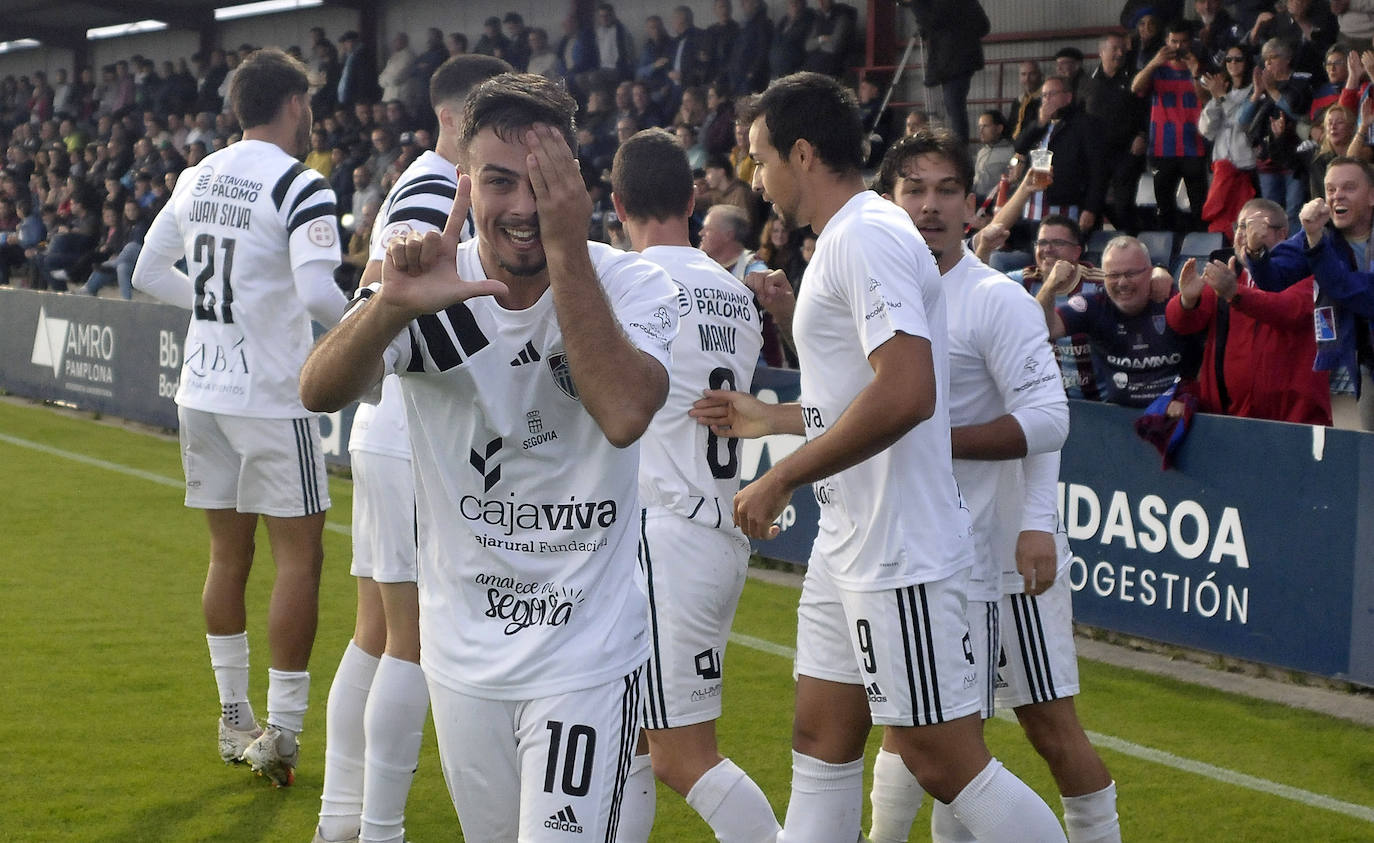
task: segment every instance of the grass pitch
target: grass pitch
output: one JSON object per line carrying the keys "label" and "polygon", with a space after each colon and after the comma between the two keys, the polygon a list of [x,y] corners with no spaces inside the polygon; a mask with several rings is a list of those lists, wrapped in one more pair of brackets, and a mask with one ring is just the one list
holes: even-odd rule
{"label": "grass pitch", "polygon": [[[215,693],[198,601],[209,547],[202,515],[181,507],[179,454],[173,441],[34,406],[0,401],[0,622],[0,841],[304,841],[310,839],[318,808],[324,750],[324,702],[336,663],[352,631],[354,592],[348,569],[350,538],[338,529],[327,531],[319,631],[312,664],[312,699],[295,787],[278,791],[241,768],[220,764],[214,745]],[[1100,750],[1118,783],[1123,833],[1131,841],[1371,841],[1374,833],[1374,730],[1335,719],[1085,661],[1079,711],[1087,729],[1111,740]],[[721,747],[757,780],[782,816],[789,793],[791,665],[787,657],[736,642],[729,651]],[[416,841],[461,840],[429,733],[407,809],[407,834]],[[750,581],[736,623],[737,632],[790,648],[795,634],[796,589]],[[272,573],[265,533],[249,595],[254,707],[265,713],[266,665],[265,607]],[[987,725],[988,742],[999,757],[1058,809],[1053,782],[1014,724],[995,719]],[[680,798],[661,787],[655,841],[709,841],[709,831]],[[350,483],[333,479],[331,524],[348,524]],[[927,804],[911,839],[929,840]]]}

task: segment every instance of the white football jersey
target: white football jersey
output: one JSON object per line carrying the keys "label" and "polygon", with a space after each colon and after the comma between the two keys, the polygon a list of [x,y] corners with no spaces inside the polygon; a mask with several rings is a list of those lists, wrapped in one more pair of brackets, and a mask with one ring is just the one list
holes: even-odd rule
{"label": "white football jersey", "polygon": [[867,356],[898,332],[931,341],[937,391],[936,412],[879,454],[812,485],[821,511],[810,563],[820,565],[840,584],[855,590],[877,590],[943,579],[973,563],[969,518],[952,474],[948,406],[948,344],[944,295],[934,260],[906,212],[869,190],[853,196],[825,226],[803,278],[793,324],[800,364],[802,408],[808,440],[825,432],[875,376]]}
{"label": "white football jersey", "polygon": [[[1068,407],[1040,305],[1017,283],[984,264],[967,251],[959,263],[942,277],[947,306],[950,350],[949,417],[952,428],[980,424],[1030,408],[1050,408],[1067,418]],[[1022,460],[953,460],[953,470],[972,517],[976,558],[969,585],[969,601],[996,601],[1002,596],[1004,570],[1015,572],[1015,545],[1029,505]],[[1055,489],[1034,499],[1055,501]],[[1051,508],[1049,532],[1053,532],[1057,517]]]}
{"label": "white football jersey", "polygon": [[[569,367],[550,289],[530,308],[506,311],[491,297],[478,297],[416,320],[387,348],[386,370],[400,373],[416,471],[422,665],[430,679],[467,695],[496,699],[532,699],[592,687],[624,676],[648,658],[647,605],[636,574],[638,445],[614,448],[582,404]],[[635,255],[592,242],[588,249],[611,307],[630,342],[671,370],[670,346],[677,329],[676,290],[664,271]],[[475,239],[458,247],[459,274],[465,279],[485,278]]]}
{"label": "white football jersey", "polygon": [[739,487],[738,439],[718,437],[687,414],[705,388],[749,391],[762,344],[760,315],[751,291],[707,255],[694,248],[682,246],[656,246],[643,250],[643,257],[665,269],[676,285],[679,328],[673,347],[671,378],[668,398],[642,438],[639,489],[641,506],[661,507],[698,523],[743,535],[733,523],[732,500]]}
{"label": "white football jersey", "polygon": [[[370,240],[369,261],[381,261],[385,259],[387,245],[392,238],[414,232],[441,231],[445,225],[455,197],[458,174],[455,165],[436,153],[427,150],[411,163],[397,181],[379,210]],[[409,459],[411,450],[399,388],[394,377],[387,377],[384,382],[381,400],[375,404],[359,402],[350,433],[349,450],[377,453]],[[471,217],[460,234],[464,241],[472,236]]]}
{"label": "white football jersey", "polygon": [[[346,299],[328,274],[340,261],[340,238],[337,226],[335,196],[325,179],[272,143],[246,139],[212,154],[180,176],[174,195],[149,230],[147,249],[151,254],[184,253],[194,291],[192,315],[186,339],[177,403],[189,408],[232,415],[272,418],[309,416],[298,396],[298,374],[314,341],[306,301],[317,302],[316,314],[332,325],[346,308]],[[300,273],[302,267],[317,261],[331,264],[327,271]]]}

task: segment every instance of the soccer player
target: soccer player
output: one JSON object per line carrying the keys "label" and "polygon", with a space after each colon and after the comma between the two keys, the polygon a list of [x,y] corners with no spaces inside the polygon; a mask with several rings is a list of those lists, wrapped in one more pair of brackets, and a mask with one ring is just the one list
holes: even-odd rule
{"label": "soccer player", "polygon": [[[649,654],[647,601],[636,580],[638,440],[667,396],[670,346],[677,329],[676,289],[663,270],[638,257],[586,241],[592,206],[571,150],[574,100],[544,76],[505,74],[483,83],[468,97],[460,127],[458,192],[443,233],[412,234],[389,245],[381,285],[315,347],[302,373],[302,397],[310,408],[339,408],[393,372],[400,374],[415,465],[418,532],[421,662],[429,688],[443,767],[465,839],[473,841],[561,841],[571,832],[612,840],[639,721],[639,674]],[[478,237],[459,246],[459,234],[470,205]]]}
{"label": "soccer player", "polygon": [[[316,841],[399,841],[404,839],[404,809],[418,759],[429,698],[419,660],[418,595],[416,585],[415,502],[409,437],[397,377],[386,377],[379,404],[360,403],[349,439],[354,481],[354,559],[351,573],[357,578],[358,602],[354,635],[340,661],[328,700],[326,762]],[[372,231],[370,259],[360,280],[364,287],[380,280],[388,242],[411,232],[442,231],[456,194],[459,126],[464,100],[478,83],[512,69],[502,59],[476,54],[451,57],[430,78],[430,98],[440,127],[434,151],[424,151],[398,179],[382,207]],[[470,220],[462,230],[463,240],[470,237]]]}
{"label": "soccer player", "polygon": [[770,406],[741,392],[709,391],[691,412],[719,435],[805,434],[807,442],[736,495],[734,518],[751,538],[775,536],[775,523],[797,486],[812,483],[822,513],[799,604],[792,794],[779,841],[850,841],[859,838],[864,742],[873,722],[889,727],[895,748],[926,791],[953,807],[953,813],[980,841],[1064,840],[1056,819],[1043,801],[991,756],[982,740],[977,676],[965,613],[967,583],[973,558],[970,524],[951,471],[948,402],[948,346],[943,293],[932,257],[905,212],[864,188],[864,135],[855,98],[830,77],[805,72],[775,80],[759,99],[750,131],[750,154],[758,163],[754,181],[783,218],[818,232],[816,252],[804,275],[793,328],[801,364],[801,403]]}
{"label": "soccer player", "polygon": [[669,396],[641,440],[639,561],[648,596],[652,651],[642,684],[644,732],[627,784],[618,838],[623,843],[648,840],[655,813],[655,776],[681,794],[725,843],[772,843],[780,827],[765,795],[747,774],[718,751],[715,722],[721,716],[723,660],[729,632],[746,575],[750,545],[730,518],[730,502],[739,485],[738,440],[718,437],[687,416],[691,406],[707,388],[749,389],[762,345],[760,318],[751,291],[702,251],[691,246],[687,227],[693,204],[693,178],[686,154],[674,136],[661,129],[650,129],[633,135],[617,150],[612,169],[612,200],[636,251],[668,271],[678,288],[679,333],[674,341]]}
{"label": "soccer player", "polygon": [[[909,214],[937,260],[947,301],[950,344],[950,416],[954,474],[973,518],[977,555],[969,589],[969,617],[986,718],[992,716],[994,699],[1012,706],[1061,785],[1070,841],[1120,840],[1113,783],[1078,723],[1071,700],[1078,687],[1067,582],[1058,576],[1072,558],[1057,516],[1058,455],[1068,431],[1067,397],[1059,380],[1041,309],[1018,283],[991,269],[963,248],[962,232],[975,207],[966,147],[944,130],[925,130],[898,142],[886,155],[879,172],[880,190]],[[868,837],[876,843],[907,840],[922,797],[919,785],[890,747],[879,751],[872,793],[873,825]],[[932,818],[932,838],[943,841],[973,840],[944,803],[936,801]],[[1000,641],[1001,623],[1012,622],[1016,633]],[[1005,666],[997,668],[1005,648]]]}
{"label": "soccer player", "polygon": [[[226,763],[242,760],[278,786],[291,784],[309,692],[308,663],[315,635],[324,520],[329,500],[317,417],[301,406],[297,377],[312,342],[311,319],[331,327],[347,307],[332,277],[341,257],[334,194],[322,176],[295,160],[308,149],[311,115],[305,67],[281,51],[264,48],[241,63],[230,86],[230,101],[243,131],[243,140],[211,155],[182,175],[170,202],[151,227],[135,268],[134,285],[162,300],[192,310],[177,398],[187,506],[206,510],[211,540],[210,563],[202,599],[212,665],[220,695],[219,751]],[[260,516],[265,520],[276,569],[268,620],[270,655],[267,728],[257,726],[248,697],[249,656],[244,592],[253,561],[255,533]],[[184,256],[190,275],[173,266]]]}

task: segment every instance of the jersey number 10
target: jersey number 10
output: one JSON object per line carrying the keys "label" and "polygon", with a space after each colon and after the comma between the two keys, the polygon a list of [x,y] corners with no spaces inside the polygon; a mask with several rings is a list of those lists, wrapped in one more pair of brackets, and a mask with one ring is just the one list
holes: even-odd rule
{"label": "jersey number 10", "polygon": [[[194,242],[192,262],[203,267],[194,280],[194,318],[199,320],[218,321],[228,324],[234,322],[232,311],[233,294],[230,281],[232,270],[235,240],[231,238],[225,238],[218,244],[223,252],[222,271],[218,272],[215,259],[216,239],[210,234],[199,234]],[[218,273],[220,281],[220,293],[207,288]]]}

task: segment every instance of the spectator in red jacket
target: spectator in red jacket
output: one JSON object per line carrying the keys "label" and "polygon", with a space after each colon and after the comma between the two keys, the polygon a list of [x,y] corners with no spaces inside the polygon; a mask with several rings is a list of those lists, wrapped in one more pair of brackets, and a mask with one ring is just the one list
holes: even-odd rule
{"label": "spectator in red jacket", "polygon": [[1244,417],[1330,426],[1332,420],[1328,372],[1312,371],[1316,348],[1313,327],[1313,280],[1310,276],[1280,292],[1267,292],[1256,287],[1248,272],[1240,268],[1244,254],[1260,254],[1284,241],[1288,231],[1285,209],[1268,199],[1254,199],[1243,206],[1236,228],[1235,245],[1236,258],[1227,263],[1214,259],[1201,268],[1191,258],[1180,271],[1178,293],[1169,301],[1166,312],[1167,323],[1177,334],[1207,333],[1202,364],[1199,371],[1200,411]]}

